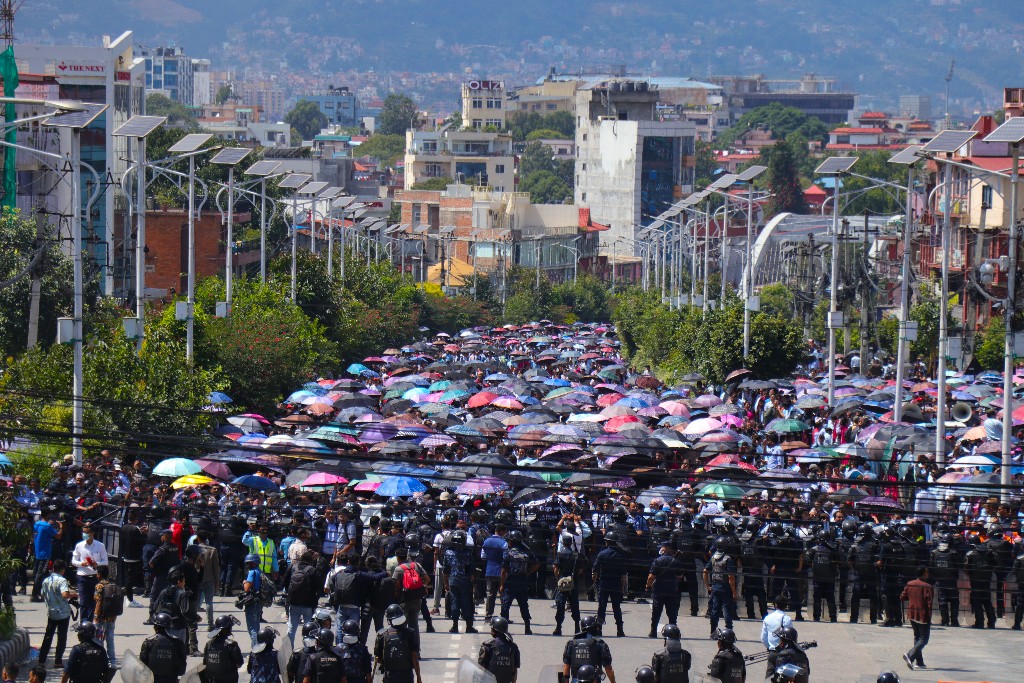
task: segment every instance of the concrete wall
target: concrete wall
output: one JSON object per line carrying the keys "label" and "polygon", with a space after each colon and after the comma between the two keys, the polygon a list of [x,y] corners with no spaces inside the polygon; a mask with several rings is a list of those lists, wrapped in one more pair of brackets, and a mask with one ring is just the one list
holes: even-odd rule
{"label": "concrete wall", "polygon": [[602,243],[609,243],[621,237],[632,238],[634,225],[639,221],[640,209],[638,192],[640,173],[640,141],[637,121],[590,121],[585,119],[577,129],[576,142],[578,154],[576,165],[576,182],[574,194],[574,203],[591,209],[592,221],[610,225],[610,230],[602,235]]}

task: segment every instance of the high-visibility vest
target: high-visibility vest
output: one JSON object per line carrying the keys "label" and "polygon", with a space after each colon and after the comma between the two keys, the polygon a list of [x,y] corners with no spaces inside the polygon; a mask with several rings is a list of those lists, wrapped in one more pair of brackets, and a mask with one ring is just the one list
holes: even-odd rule
{"label": "high-visibility vest", "polygon": [[257,536],[253,536],[252,539],[254,552],[260,557],[260,570],[265,574],[269,574],[272,572],[275,549],[274,541],[271,539],[264,541]]}

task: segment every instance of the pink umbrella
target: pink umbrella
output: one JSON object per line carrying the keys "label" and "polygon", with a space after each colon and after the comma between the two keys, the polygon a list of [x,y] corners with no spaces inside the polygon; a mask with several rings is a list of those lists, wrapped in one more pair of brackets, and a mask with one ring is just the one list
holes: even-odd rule
{"label": "pink umbrella", "polygon": [[601,394],[597,400],[597,405],[603,407],[611,406],[618,401],[625,397],[622,394],[615,392]]}
{"label": "pink umbrella", "polygon": [[201,459],[193,461],[202,468],[202,471],[212,477],[223,480],[230,480],[234,479],[234,475],[225,463]]}
{"label": "pink umbrella", "polygon": [[508,484],[498,478],[483,476],[468,480],[460,484],[456,489],[456,494],[469,495],[484,495],[496,493],[509,488]]}
{"label": "pink umbrella", "polygon": [[736,427],[740,427],[743,425],[743,421],[738,415],[727,414],[717,417],[724,425]]}
{"label": "pink umbrella", "polygon": [[300,488],[328,486],[332,486],[336,484],[347,484],[349,480],[339,475],[321,472],[314,472],[299,485]]}
{"label": "pink umbrella", "polygon": [[689,409],[682,401],[665,401],[659,405],[667,411],[669,415],[678,416],[687,418],[691,415]]}
{"label": "pink umbrella", "polygon": [[710,418],[700,418],[689,423],[682,431],[683,434],[692,435],[700,435],[723,427],[723,423],[716,419]]}
{"label": "pink umbrella", "polygon": [[700,443],[737,443],[742,440],[739,434],[732,430],[725,429],[706,432],[699,440]]}
{"label": "pink umbrella", "polygon": [[456,443],[456,439],[450,436],[443,434],[432,434],[419,442],[419,445],[424,448],[433,448],[450,445]]}
{"label": "pink umbrella", "polygon": [[667,412],[662,406],[650,406],[652,407],[643,408],[637,412],[638,415],[646,417],[658,418],[667,414]]}
{"label": "pink umbrella", "polygon": [[471,396],[466,404],[468,408],[475,408],[482,407],[491,403],[500,396],[499,395],[488,391],[483,391]]}
{"label": "pink umbrella", "polygon": [[509,396],[500,396],[491,401],[491,405],[505,409],[518,410],[523,408],[523,405],[516,398]]}
{"label": "pink umbrella", "polygon": [[370,481],[365,481],[356,485],[355,488],[356,491],[369,492],[374,492],[384,482]]}
{"label": "pink umbrella", "polygon": [[609,420],[603,425],[605,432],[617,432],[627,428],[627,426],[633,423],[639,423],[640,419],[634,415],[620,415]]}
{"label": "pink umbrella", "polygon": [[722,404],[724,402],[718,397],[711,394],[704,394],[694,399],[694,404],[706,408]]}

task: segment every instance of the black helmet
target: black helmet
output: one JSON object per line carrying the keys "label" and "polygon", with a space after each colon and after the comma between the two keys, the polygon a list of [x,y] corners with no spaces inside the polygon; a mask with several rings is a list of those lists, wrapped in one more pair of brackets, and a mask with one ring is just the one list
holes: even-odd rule
{"label": "black helmet", "polygon": [[619,506],[614,509],[612,517],[614,521],[618,523],[625,523],[628,519],[628,510],[623,506]]}
{"label": "black helmet", "polygon": [[515,515],[510,509],[502,508],[495,513],[494,519],[496,523],[503,524],[507,526],[514,524],[515,520]]}
{"label": "black helmet", "polygon": [[442,516],[442,520],[447,521],[453,524],[458,522],[459,518],[458,510],[450,509],[446,510]]}
{"label": "black helmet", "polygon": [[909,539],[913,539],[913,530],[911,526],[907,524],[900,524],[897,530],[898,535],[904,538]]}
{"label": "black helmet", "polygon": [[508,533],[507,538],[508,543],[513,544],[518,544],[524,542],[524,537],[521,531],[514,529]]}
{"label": "black helmet", "polygon": [[600,627],[598,620],[593,616],[584,616],[580,623],[580,628],[581,632],[596,634]]}
{"label": "black helmet", "polygon": [[157,628],[171,628],[173,624],[172,616],[165,612],[160,612],[152,617],[153,626]]}
{"label": "black helmet", "polygon": [[866,538],[871,538],[873,535],[873,529],[871,525],[866,523],[863,523],[858,526],[857,530],[857,534]]}
{"label": "black helmet", "polygon": [[605,539],[606,544],[613,544],[618,542],[618,534],[613,531],[609,531],[605,533]]}
{"label": "black helmet", "polygon": [[734,632],[731,628],[719,627],[712,636],[713,639],[720,642],[724,642],[730,645],[734,644],[736,641],[736,637]]}
{"label": "black helmet", "polygon": [[678,626],[674,624],[667,624],[662,628],[661,637],[671,640],[677,640],[681,639],[681,632]]}
{"label": "black helmet", "polygon": [[359,641],[360,631],[360,625],[358,621],[349,619],[344,622],[341,627],[342,638],[343,642],[351,644]]}
{"label": "black helmet", "polygon": [[378,526],[381,531],[388,533],[394,528],[395,524],[392,520],[388,518],[380,519]]}
{"label": "black helmet", "polygon": [[229,615],[220,615],[214,622],[214,628],[217,632],[214,637],[221,636],[230,635],[233,625],[240,624],[239,620],[233,616]]}
{"label": "black helmet", "polygon": [[[937,523],[936,528],[936,532],[947,532],[950,530],[950,526],[948,522],[943,520]],[[891,674],[895,676],[895,673],[889,671],[885,671],[880,674],[880,676],[887,674]]]}
{"label": "black helmet", "polygon": [[272,647],[275,639],[278,634],[276,630],[269,626],[265,626],[257,633],[257,643]]}
{"label": "black helmet", "polygon": [[823,528],[819,528],[816,533],[816,537],[818,541],[824,542],[830,540],[830,536],[828,531]]}
{"label": "black helmet", "polygon": [[80,625],[78,632],[79,641],[82,642],[95,639],[97,633],[97,629],[95,624],[91,622],[85,622]]}
{"label": "black helmet", "polygon": [[595,666],[589,664],[585,664],[580,666],[576,673],[575,678],[579,683],[592,683],[598,681],[598,672]]}
{"label": "black helmet", "polygon": [[405,538],[405,543],[406,547],[413,548],[417,548],[421,545],[421,541],[420,537],[418,533],[412,532],[414,533],[408,533]]}
{"label": "black helmet", "polygon": [[782,536],[784,532],[784,528],[782,524],[778,522],[771,522],[768,527],[768,534],[777,537]]}
{"label": "black helmet", "polygon": [[333,622],[333,614],[329,609],[323,608],[317,608],[313,615],[313,621],[319,625],[317,626],[322,626],[324,622]]}
{"label": "black helmet", "polygon": [[361,512],[361,506],[357,503],[353,502],[349,502],[343,506],[342,511],[348,514],[353,517],[358,516]]}
{"label": "black helmet", "polygon": [[391,518],[394,514],[394,509],[389,505],[385,504],[380,508],[379,513],[381,517],[387,518]]}
{"label": "black helmet", "polygon": [[777,637],[782,641],[787,641],[791,643],[796,643],[798,638],[798,634],[795,628],[791,626],[783,626],[774,631],[773,635]]}
{"label": "black helmet", "polygon": [[491,631],[508,634],[508,620],[500,616],[493,616],[490,622]]}
{"label": "black helmet", "polygon": [[660,511],[653,516],[653,520],[656,524],[661,525],[667,524],[668,520],[668,515],[664,511]]}
{"label": "black helmet", "polygon": [[395,604],[390,604],[385,611],[385,616],[390,626],[397,626],[405,624],[406,620],[404,611],[401,605]]}
{"label": "black helmet", "polygon": [[310,621],[303,623],[301,632],[303,639],[316,637],[315,636],[319,628],[318,623]]}
{"label": "black helmet", "polygon": [[1002,525],[997,522],[993,522],[988,525],[987,530],[988,535],[994,538],[1003,536],[1003,530]]}
{"label": "black helmet", "polygon": [[881,671],[875,683],[900,683],[900,679],[897,673],[891,670]]}
{"label": "black helmet", "polygon": [[403,507],[403,503],[401,499],[397,497],[390,497],[386,503],[386,505],[391,507],[394,510],[399,510]]}
{"label": "black helmet", "polygon": [[176,583],[184,579],[184,573],[179,567],[175,567],[170,569],[167,576],[168,581],[172,584]]}
{"label": "black helmet", "polygon": [[843,520],[842,527],[842,532],[846,535],[850,536],[855,534],[857,530],[858,525],[856,520],[852,518],[847,518]]}
{"label": "black helmet", "polygon": [[474,522],[481,523],[486,523],[489,518],[489,513],[485,510],[481,509],[477,509],[472,513],[471,518]]}
{"label": "black helmet", "polygon": [[335,641],[334,632],[330,629],[326,628],[322,628],[318,630],[316,637],[318,645],[325,647],[330,647],[334,645]]}
{"label": "black helmet", "polygon": [[467,535],[465,531],[457,530],[450,534],[449,541],[451,545],[459,547],[465,547],[467,543]]}
{"label": "black helmet", "polygon": [[642,666],[636,670],[636,683],[655,683],[656,679],[654,670],[649,666]]}

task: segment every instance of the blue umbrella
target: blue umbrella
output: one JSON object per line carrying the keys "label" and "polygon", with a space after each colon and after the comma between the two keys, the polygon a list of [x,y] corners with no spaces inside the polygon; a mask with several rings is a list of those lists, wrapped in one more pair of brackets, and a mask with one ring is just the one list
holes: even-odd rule
{"label": "blue umbrella", "polygon": [[401,475],[407,478],[414,476],[417,477],[430,477],[438,475],[435,470],[427,468],[421,468],[404,464],[389,464],[376,470],[378,473],[384,475]]}
{"label": "blue umbrella", "polygon": [[208,397],[208,402],[213,405],[231,403],[233,402],[229,396],[222,392],[216,391],[212,391]]}
{"label": "blue umbrella", "polygon": [[201,472],[202,468],[193,461],[185,458],[170,458],[159,463],[152,469],[152,475],[156,476],[173,477],[179,477],[191,474],[196,474]]}
{"label": "blue umbrella", "polygon": [[369,368],[362,364],[358,363],[354,363],[347,367],[346,372],[353,375],[359,375],[365,371],[369,370]]}
{"label": "blue umbrella", "polygon": [[4,454],[0,454],[0,470],[6,470],[13,469],[13,464],[11,460]]}
{"label": "blue umbrella", "polygon": [[287,403],[297,404],[306,399],[318,395],[306,390],[300,390],[295,392],[285,399],[286,404]]}
{"label": "blue umbrella", "polygon": [[425,491],[427,488],[424,484],[410,477],[399,476],[387,479],[376,489],[375,494],[380,496],[389,497],[409,497],[416,493]]}
{"label": "blue umbrella", "polygon": [[244,475],[232,480],[232,485],[255,489],[270,492],[278,492],[279,488],[277,484],[268,478],[255,475]]}

